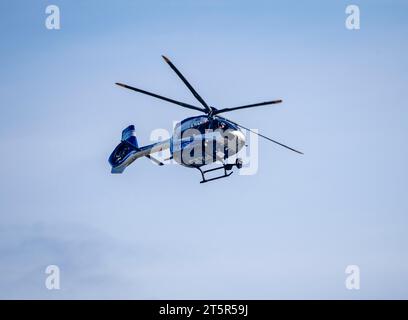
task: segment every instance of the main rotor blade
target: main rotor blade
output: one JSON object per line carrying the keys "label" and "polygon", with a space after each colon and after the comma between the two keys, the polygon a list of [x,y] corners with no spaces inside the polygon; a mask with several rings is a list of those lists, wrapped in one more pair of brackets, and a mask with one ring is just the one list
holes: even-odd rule
{"label": "main rotor blade", "polygon": [[143,90],[124,84],[120,83],[116,83],[116,85],[132,90],[138,92],[157,98],[162,100],[176,104],[181,106],[187,108],[195,110],[206,113],[206,110],[202,108],[198,107],[185,103],[181,102],[168,98],[162,96]]}
{"label": "main rotor blade", "polygon": [[253,130],[250,129],[234,122],[230,120],[225,118],[225,119],[238,126],[261,137],[279,145],[288,149],[295,152],[303,155],[303,153],[299,151],[281,143],[268,137],[253,131]]}
{"label": "main rotor blade", "polygon": [[174,65],[166,56],[162,55],[163,58],[184,83],[192,93],[197,100],[203,105],[207,112],[208,114],[211,110],[211,109],[204,100],[195,90],[191,85],[181,73]]}
{"label": "main rotor blade", "polygon": [[266,105],[277,104],[282,102],[282,100],[272,100],[274,101],[269,101],[253,104],[236,107],[229,108],[225,108],[213,111],[214,116],[215,115],[220,113],[229,112],[235,110],[249,108],[261,106]]}

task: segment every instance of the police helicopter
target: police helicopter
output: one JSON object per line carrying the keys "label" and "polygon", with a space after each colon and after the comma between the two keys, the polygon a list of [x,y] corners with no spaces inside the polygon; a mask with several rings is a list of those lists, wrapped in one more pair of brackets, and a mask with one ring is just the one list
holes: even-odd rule
{"label": "police helicopter", "polygon": [[[221,114],[237,110],[281,103],[283,100],[275,100],[240,106],[218,109],[207,104],[170,60],[166,57],[162,56],[165,61],[184,83],[201,105],[197,106],[175,100],[121,83],[116,83],[116,85],[178,105],[182,107],[194,110],[205,114],[187,118],[176,124],[172,138],[145,146],[139,146],[135,133],[135,128],[133,124],[123,130],[121,141],[109,157],[109,162],[112,168],[111,173],[117,174],[122,172],[135,160],[142,157],[146,157],[161,166],[167,161],[173,159],[179,164],[189,168],[197,168],[201,173],[202,179],[200,183],[203,183],[230,176],[234,167],[241,169],[243,164],[242,159],[236,158],[234,163],[229,163],[228,159],[237,154],[245,145],[245,136],[241,129],[246,130],[263,138],[297,153],[303,153],[219,115]],[[153,155],[164,150],[170,150],[170,156],[162,161]],[[206,173],[222,170],[222,174],[212,178],[206,178]],[[221,165],[214,168],[204,169],[213,164],[220,163]]]}

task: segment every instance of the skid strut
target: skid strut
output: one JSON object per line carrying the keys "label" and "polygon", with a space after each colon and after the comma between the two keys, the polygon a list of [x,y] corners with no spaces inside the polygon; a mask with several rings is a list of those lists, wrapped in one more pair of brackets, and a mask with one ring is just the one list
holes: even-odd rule
{"label": "skid strut", "polygon": [[[222,166],[206,170],[202,170],[200,167],[196,167],[200,172],[202,176],[202,181],[200,181],[200,183],[204,183],[212,181],[223,178],[228,177],[233,173],[231,170],[235,166],[240,169],[242,166],[242,160],[238,158],[234,164],[224,164],[223,162]],[[212,178],[208,179],[205,178],[205,174],[209,172],[217,171],[218,170],[224,170],[224,174],[217,177]],[[228,172],[228,171],[230,171],[232,172]]]}

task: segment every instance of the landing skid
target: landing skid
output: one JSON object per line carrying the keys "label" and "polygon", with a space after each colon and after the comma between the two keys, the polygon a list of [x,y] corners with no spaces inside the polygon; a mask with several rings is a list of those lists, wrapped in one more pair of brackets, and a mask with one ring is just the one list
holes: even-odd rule
{"label": "landing skid", "polygon": [[[235,163],[236,164],[224,164],[223,162],[222,166],[206,170],[202,170],[200,167],[196,167],[200,172],[202,176],[202,181],[199,182],[201,183],[205,183],[223,178],[229,177],[233,172],[231,171],[235,165],[239,170],[242,166],[242,161],[241,159],[237,159]],[[205,174],[209,172],[217,171],[218,170],[224,170],[224,174],[217,177],[212,178],[208,179],[205,178]],[[230,171],[232,172],[227,172]]]}

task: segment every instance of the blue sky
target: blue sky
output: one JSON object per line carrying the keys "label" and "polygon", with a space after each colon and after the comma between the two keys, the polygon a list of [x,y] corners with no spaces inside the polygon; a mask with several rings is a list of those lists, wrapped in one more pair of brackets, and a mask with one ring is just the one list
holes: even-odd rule
{"label": "blue sky", "polygon": [[[116,298],[155,299],[204,298],[315,299],[408,298],[407,213],[407,111],[406,107],[408,6],[405,1],[214,1],[103,1],[36,1],[1,1],[0,6],[1,63],[0,82],[0,145],[2,152],[0,171],[0,298]],[[121,130],[131,123],[135,125],[140,145],[147,144],[152,130],[159,128],[171,130],[173,122],[196,114],[192,111],[115,87],[114,82],[124,82],[190,103],[195,103],[193,97],[161,58],[161,53],[170,57],[206,100],[215,107],[226,107],[278,98],[285,100],[281,105],[231,113],[230,118],[304,151],[306,155],[300,156],[264,141],[259,141],[259,171],[253,176],[234,176],[201,186],[197,172],[178,166],[158,167],[144,159],[137,160],[123,175],[111,176],[107,158],[120,139]],[[358,4],[361,11],[361,30],[352,32],[344,27],[345,9],[348,4]],[[44,287],[46,265],[57,264],[61,271],[61,291],[49,291]],[[345,267],[351,264],[360,265],[361,289],[353,292],[345,288]],[[61,31],[45,29],[45,6],[57,4],[61,11]]]}

